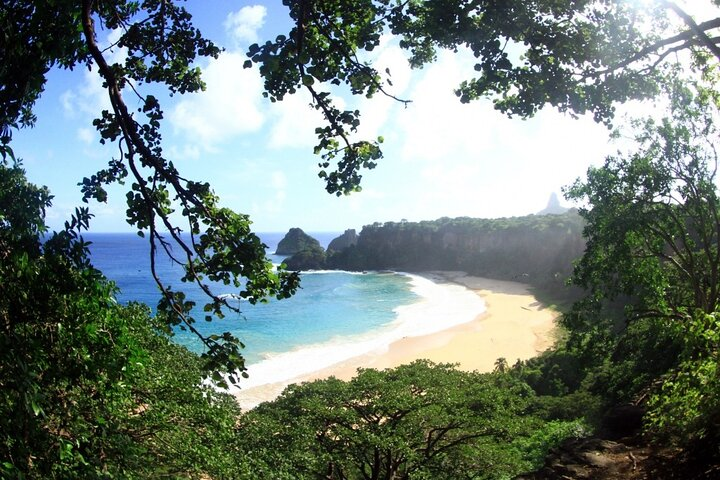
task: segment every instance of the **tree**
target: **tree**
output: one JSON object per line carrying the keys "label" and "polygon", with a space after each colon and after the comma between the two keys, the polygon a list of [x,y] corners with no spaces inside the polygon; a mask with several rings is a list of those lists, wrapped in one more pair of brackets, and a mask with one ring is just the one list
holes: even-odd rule
{"label": "tree", "polygon": [[608,157],[602,167],[589,168],[586,181],[577,181],[567,192],[567,198],[586,203],[579,213],[587,222],[584,232],[587,242],[586,253],[575,268],[574,281],[599,298],[612,299],[619,295],[637,298],[636,313],[640,315],[652,314],[684,317],[698,310],[708,314],[720,308],[720,252],[717,247],[720,234],[720,203],[715,182],[717,167],[717,130],[718,94],[700,84],[692,88],[683,84],[675,84],[670,93],[668,115],[660,120],[651,118],[635,122],[635,150],[628,154]]}
{"label": "tree", "polygon": [[[340,195],[360,188],[361,170],[374,168],[383,155],[378,141],[356,140],[352,137],[360,122],[359,110],[340,110],[332,101],[330,85],[347,87],[351,93],[368,97],[380,94],[393,97],[391,71],[379,72],[363,59],[363,54],[379,46],[383,34],[397,35],[400,47],[408,51],[410,66],[419,68],[435,59],[437,49],[469,49],[478,61],[474,66],[476,77],[463,82],[455,92],[463,103],[482,97],[490,98],[498,110],[511,116],[529,117],[546,104],[572,114],[592,113],[597,121],[611,124],[615,103],[655,96],[664,73],[663,68],[676,52],[690,51],[697,66],[701,68],[720,59],[720,38],[713,33],[720,25],[720,17],[698,23],[673,2],[662,0],[652,4],[622,0],[549,1],[545,0],[442,0],[408,1],[374,0],[322,2],[284,0],[296,25],[290,32],[264,44],[249,46],[247,67],[256,63],[265,79],[266,96],[276,102],[304,87],[312,95],[314,106],[328,122],[315,130],[319,141],[314,152],[322,154],[320,177],[325,179],[327,191]],[[680,26],[669,22],[666,13],[680,20]],[[720,5],[717,0],[703,0],[709,5]]]}
{"label": "tree", "polygon": [[[712,30],[720,25],[718,18],[697,24],[672,2],[662,1],[655,10],[646,12],[633,2],[589,0],[581,2],[536,0],[505,2],[460,0],[316,2],[285,0],[296,26],[287,36],[250,48],[248,65],[259,63],[271,101],[305,87],[329,123],[318,129],[319,143],[315,151],[323,155],[320,175],[327,180],[327,191],[340,194],[359,189],[362,168],[373,168],[381,157],[380,140],[355,142],[351,137],[359,122],[359,111],[340,111],[318,84],[346,84],[354,95],[392,94],[390,72],[385,79],[359,56],[376,47],[385,31],[401,37],[400,45],[410,52],[411,65],[418,67],[434,59],[436,49],[467,47],[476,55],[478,77],[462,84],[457,92],[463,102],[486,95],[492,97],[498,110],[527,117],[546,103],[574,113],[592,112],[598,121],[611,122],[614,102],[654,95],[662,72],[658,67],[673,51],[692,49],[699,65],[718,53]],[[33,104],[42,93],[49,68],[92,67],[102,78],[113,107],[93,122],[103,141],[117,143],[118,153],[105,168],[82,180],[84,199],[106,200],[105,185],[129,179],[127,221],[148,237],[152,260],[160,248],[185,268],[184,281],[197,283],[209,297],[203,311],[221,317],[228,303],[211,292],[210,281],[234,284],[251,304],[271,296],[285,298],[295,291],[299,279],[293,274],[275,271],[265,259],[262,242],[251,232],[249,217],[221,207],[209,184],[184,178],[164,152],[159,128],[164,115],[156,96],[142,93],[143,85],[162,84],[172,95],[203,89],[199,68],[192,66],[197,57],[216,57],[220,50],[193,26],[190,14],[177,2],[162,0],[96,2],[59,0],[50,4],[12,0],[0,6],[4,45],[0,59],[0,132],[2,157],[12,156],[12,129],[33,124]],[[154,260],[151,268],[165,299],[159,305],[170,325],[180,324],[196,333],[207,347],[208,368],[217,372],[244,370],[239,340],[228,334],[204,338],[194,327],[194,304],[155,275]],[[98,26],[122,32],[115,45],[128,49],[126,58],[112,65],[95,38]],[[666,33],[663,9],[678,15],[685,28],[678,33]],[[129,110],[125,95],[138,96],[141,106],[135,113]],[[181,215],[183,227],[170,215],[176,209]]]}
{"label": "tree", "polygon": [[[203,88],[199,68],[192,66],[197,57],[216,57],[221,50],[202,36],[192,24],[190,14],[176,2],[161,0],[99,2],[94,0],[76,2],[61,0],[49,4],[13,0],[0,6],[0,20],[4,39],[0,62],[0,129],[3,158],[15,157],[10,145],[13,128],[32,125],[35,119],[31,109],[44,88],[47,72],[51,67],[72,68],[84,66],[95,70],[104,82],[112,108],[101,113],[94,123],[103,143],[112,142],[118,146],[118,154],[108,162],[108,167],[82,180],[83,200],[106,201],[105,185],[131,179],[127,200],[127,221],[149,240],[152,273],[164,297],[157,307],[170,326],[181,325],[195,333],[206,347],[205,359],[216,380],[223,383],[222,371],[233,381],[245,369],[239,340],[230,334],[204,336],[195,329],[195,305],[157,276],[154,259],[160,249],[186,269],[182,282],[195,282],[209,298],[203,309],[206,319],[223,316],[223,308],[236,309],[213,293],[209,282],[220,282],[238,287],[239,296],[254,304],[271,296],[286,298],[298,288],[297,274],[275,270],[265,256],[265,246],[251,230],[249,217],[221,207],[209,184],[184,178],[163,152],[160,128],[163,112],[156,96],[140,94],[142,85],[162,84],[172,94],[198,91]],[[120,62],[110,63],[107,52],[99,46],[96,36],[97,26],[122,32],[115,46],[127,48],[127,56]],[[128,108],[124,95],[136,96],[142,106],[134,113]],[[177,209],[186,225],[182,228],[170,215]]]}
{"label": "tree", "polygon": [[493,371],[497,372],[498,373],[506,373],[509,368],[509,366],[506,358],[504,357],[498,357],[494,363],[494,367]]}
{"label": "tree", "polygon": [[509,376],[461,372],[448,365],[435,365],[426,361],[417,362],[389,370],[361,369],[353,380],[344,382],[334,378],[291,386],[275,401],[263,404],[242,417],[238,431],[243,443],[240,448],[255,460],[253,468],[256,477],[265,475],[277,478],[387,479],[396,478],[503,478],[530,469],[552,444],[578,425],[571,422],[550,425],[530,414],[535,397],[527,386]]}
{"label": "tree", "polygon": [[[574,281],[589,290],[589,299],[575,305],[574,311],[562,319],[570,331],[568,345],[575,351],[593,352],[597,356],[590,362],[583,362],[588,374],[584,382],[607,397],[627,401],[640,394],[649,397],[646,420],[650,430],[657,436],[679,440],[685,446],[707,448],[705,453],[716,459],[720,425],[720,404],[718,400],[718,310],[720,306],[720,205],[716,180],[718,134],[716,125],[720,104],[718,92],[704,84],[674,83],[669,91],[667,116],[635,121],[632,150],[607,158],[603,166],[589,169],[586,180],[576,182],[567,192],[568,198],[586,203],[579,213],[587,222],[584,233],[587,239],[586,252],[575,268]],[[618,299],[626,322],[613,324],[612,302]]]}
{"label": "tree", "polygon": [[[433,60],[436,49],[467,47],[479,58],[475,68],[479,76],[462,84],[457,91],[463,102],[486,95],[492,97],[498,110],[527,117],[546,104],[574,113],[592,112],[598,121],[611,122],[614,102],[654,95],[663,72],[659,67],[672,52],[691,49],[700,67],[718,55],[713,29],[720,25],[718,18],[697,24],[672,2],[662,1],[655,10],[646,12],[635,2],[590,0],[579,2],[542,0],[505,2],[464,0],[315,2],[285,0],[296,26],[289,34],[261,46],[250,46],[248,66],[259,62],[270,100],[278,100],[302,87],[308,90],[329,124],[319,128],[316,152],[322,154],[320,175],[327,180],[327,191],[340,194],[359,189],[362,168],[373,168],[381,157],[380,138],[374,141],[355,141],[350,137],[359,124],[359,111],[340,111],[318,84],[346,84],[354,95],[390,94],[391,82],[361,60],[360,52],[374,49],[385,31],[401,37],[400,45],[410,52],[410,63],[417,67]],[[83,199],[106,200],[105,185],[129,180],[127,221],[148,238],[152,260],[160,249],[186,268],[183,281],[196,283],[207,294],[206,317],[223,316],[222,308],[234,308],[212,292],[210,281],[236,285],[240,296],[253,303],[274,296],[283,299],[296,291],[298,276],[275,270],[265,258],[262,242],[251,231],[249,217],[221,207],[209,184],[184,178],[164,152],[159,129],[164,114],[156,96],[142,93],[142,86],[158,83],[173,95],[203,89],[199,68],[192,66],[197,57],[215,57],[221,51],[193,26],[190,14],[177,2],[164,0],[56,1],[49,4],[11,0],[0,6],[4,48],[0,54],[0,148],[3,158],[15,156],[11,147],[12,129],[33,124],[33,104],[42,93],[49,68],[87,66],[101,75],[112,107],[93,122],[103,141],[116,143],[119,152],[104,168],[82,180]],[[205,337],[194,329],[195,305],[156,276],[153,260],[152,271],[165,299],[158,305],[170,325],[180,324],[196,333],[207,348],[208,368],[216,373],[244,371],[239,340],[228,334]],[[95,38],[98,26],[121,31],[115,46],[127,48],[127,57],[113,64]],[[666,33],[663,10],[679,15],[685,28],[678,33]],[[137,96],[141,106],[135,113],[129,110],[125,95]],[[180,214],[180,224],[171,215],[176,209]]]}
{"label": "tree", "polygon": [[158,476],[198,476],[206,474],[216,478],[234,478],[233,470],[242,463],[228,450],[239,410],[233,398],[201,383],[203,376],[202,362],[196,355],[171,342],[162,332],[160,319],[152,317],[147,306],[120,306],[115,299],[116,288],[89,263],[87,247],[78,234],[88,224],[88,212],[80,209],[62,232],[47,235],[43,213],[52,200],[47,190],[28,183],[19,164],[10,167],[0,164],[0,478],[144,478]]}

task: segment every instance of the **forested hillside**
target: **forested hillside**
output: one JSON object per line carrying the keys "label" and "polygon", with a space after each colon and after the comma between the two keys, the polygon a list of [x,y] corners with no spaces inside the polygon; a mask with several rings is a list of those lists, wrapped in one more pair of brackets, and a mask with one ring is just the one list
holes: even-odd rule
{"label": "forested hillside", "polygon": [[529,216],[503,219],[443,218],[433,221],[388,223],[365,226],[360,233],[357,244],[328,256],[327,265],[333,268],[356,270],[377,270],[390,269],[404,271],[442,270],[461,270],[471,274],[502,279],[512,279],[535,283],[566,279],[572,271],[573,261],[581,257],[584,247],[584,241],[582,235],[583,221],[575,210],[561,215]]}

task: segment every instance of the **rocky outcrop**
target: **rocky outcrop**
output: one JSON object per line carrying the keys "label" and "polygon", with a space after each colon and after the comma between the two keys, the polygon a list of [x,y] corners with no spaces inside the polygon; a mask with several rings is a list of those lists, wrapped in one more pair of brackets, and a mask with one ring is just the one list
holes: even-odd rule
{"label": "rocky outcrop", "polygon": [[562,206],[556,193],[552,193],[549,199],[547,206],[542,210],[537,213],[537,215],[560,215],[566,213],[569,209],[569,208]]}
{"label": "rocky outcrop", "polygon": [[340,252],[348,248],[357,244],[358,240],[358,235],[355,229],[348,229],[341,235],[332,240],[329,245],[327,249],[328,253],[333,252]]}
{"label": "rocky outcrop", "polygon": [[297,271],[318,270],[324,269],[326,264],[326,258],[325,251],[319,246],[317,247],[312,247],[301,250],[285,260],[285,264],[289,270]]}
{"label": "rocky outcrop", "polygon": [[291,228],[282,240],[278,244],[275,254],[280,255],[293,255],[304,250],[318,249],[323,250],[319,242],[315,239],[307,234],[300,228]]}
{"label": "rocky outcrop", "polygon": [[[720,478],[720,467],[716,457],[705,450],[689,451],[673,445],[647,444],[639,437],[631,437],[616,441],[595,437],[580,439],[568,439],[546,456],[544,467],[536,471],[518,476],[514,480],[649,480],[714,480]],[[710,449],[714,451],[718,448],[714,446]]]}

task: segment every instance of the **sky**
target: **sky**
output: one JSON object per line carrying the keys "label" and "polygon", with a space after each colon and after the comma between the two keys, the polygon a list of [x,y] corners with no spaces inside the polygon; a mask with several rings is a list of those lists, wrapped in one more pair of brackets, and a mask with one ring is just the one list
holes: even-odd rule
{"label": "sky", "polygon": [[[377,222],[408,220],[415,221],[464,216],[488,218],[528,215],[544,208],[551,194],[584,175],[590,165],[598,165],[617,148],[608,140],[608,129],[586,118],[575,119],[547,108],[530,120],[510,119],[495,110],[487,100],[462,105],[452,91],[462,80],[472,77],[473,57],[465,52],[439,52],[437,63],[412,72],[395,40],[387,36],[369,59],[381,71],[390,67],[393,81],[392,95],[413,101],[406,106],[380,95],[370,99],[338,95],[338,102],[361,110],[361,127],[356,138],[373,139],[382,134],[384,157],[375,170],[364,172],[361,192],[340,197],[326,193],[318,172],[314,128],[323,123],[304,91],[275,104],[262,97],[262,83],[257,68],[243,69],[247,46],[289,31],[288,14],[278,1],[190,0],[186,5],[203,34],[226,49],[217,60],[200,59],[207,91],[160,100],[166,117],[163,126],[164,151],[186,178],[210,182],[222,205],[250,215],[255,232],[281,232],[297,226],[309,232],[337,232]],[[73,71],[51,70],[44,94],[36,106],[37,125],[14,134],[13,147],[33,183],[46,185],[54,196],[53,206],[46,215],[50,229],[59,229],[82,200],[78,182],[104,167],[118,148],[101,145],[91,121],[109,104],[97,73],[79,67]],[[93,232],[133,231],[125,222],[125,187],[113,186],[107,204],[90,203]],[[99,33],[99,40],[109,45],[118,33],[106,31]],[[137,101],[125,92],[130,107]],[[111,54],[122,59],[121,50]]]}

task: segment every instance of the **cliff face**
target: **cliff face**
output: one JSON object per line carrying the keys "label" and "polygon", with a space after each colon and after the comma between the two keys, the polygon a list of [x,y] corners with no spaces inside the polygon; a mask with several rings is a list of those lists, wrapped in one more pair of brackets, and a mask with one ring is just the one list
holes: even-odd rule
{"label": "cliff face", "polygon": [[291,228],[282,240],[278,244],[276,252],[277,255],[292,255],[304,250],[314,250],[318,249],[323,250],[320,244],[316,239],[306,234],[301,228]]}
{"label": "cliff face", "polygon": [[341,235],[332,240],[329,245],[327,251],[330,252],[340,252],[348,248],[357,244],[359,238],[357,233],[355,229],[348,229]]}
{"label": "cliff face", "polygon": [[464,218],[451,219],[445,218],[430,222],[411,222],[376,224],[364,227],[355,246],[333,255],[328,260],[331,267],[336,268],[362,270],[392,269],[410,271],[435,270],[460,270],[477,275],[505,279],[518,279],[532,283],[565,278],[572,272],[572,261],[583,254],[582,219],[572,211],[561,215],[533,216],[491,220]]}

